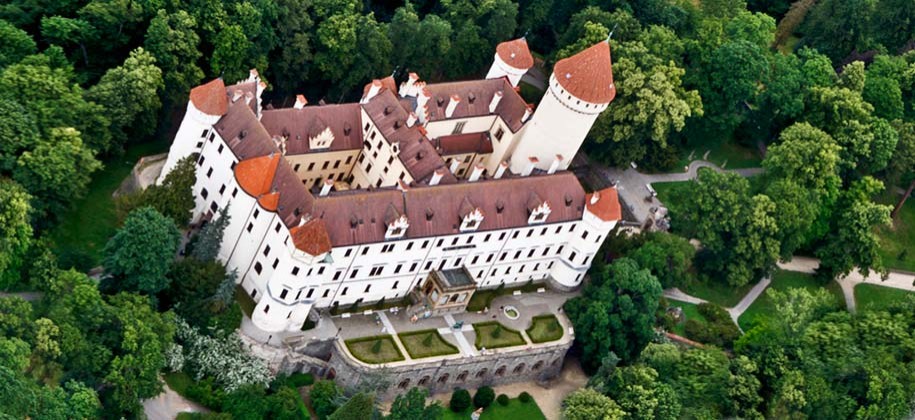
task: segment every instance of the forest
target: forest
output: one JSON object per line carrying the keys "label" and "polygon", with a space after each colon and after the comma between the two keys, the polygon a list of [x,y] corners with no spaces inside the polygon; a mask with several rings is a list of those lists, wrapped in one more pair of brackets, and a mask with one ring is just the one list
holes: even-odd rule
{"label": "forest", "polygon": [[[114,232],[102,234],[96,255],[62,246],[58,231],[81,222],[70,215],[95,193],[92,182],[138,150],[166,148],[184,112],[190,88],[218,76],[234,83],[256,67],[268,85],[265,102],[289,107],[298,93],[313,103],[356,101],[371,79],[414,72],[430,82],[483,77],[499,42],[524,36],[546,75],[554,62],[610,37],[617,97],[590,132],[584,150],[595,163],[661,172],[677,172],[692,151],[739,149],[756,157],[765,174],[750,178],[704,170],[685,187],[683,206],[671,209],[673,232],[607,240],[608,261],[594,266],[584,294],[565,305],[577,332],[574,352],[591,378],[587,387],[568,396],[562,413],[569,419],[626,418],[906,418],[915,408],[915,300],[854,313],[836,308],[825,294],[826,284],[857,269],[885,274],[890,270],[881,254],[885,233],[915,223],[906,200],[915,188],[915,2],[908,0],[428,0],[406,1],[334,0],[7,0],[0,7],[0,289],[13,294],[0,296],[0,416],[14,418],[141,418],[141,401],[159,394],[168,373],[183,372],[194,381],[191,387],[220,418],[303,418],[308,413],[296,389],[308,380],[271,376],[262,362],[246,353],[235,331],[244,311],[234,295],[234,275],[214,258],[224,224],[213,223],[190,239],[182,258],[175,261],[193,204],[194,164],[187,160],[159,186],[110,201],[110,191],[99,196],[112,209]],[[669,330],[661,289],[699,283],[741,288],[773,273],[777,263],[796,255],[819,258],[818,290],[769,291],[773,315],[741,331],[723,322],[702,332],[704,347],[672,345],[659,331]],[[321,419],[378,413],[370,392],[386,386],[382,380],[351,391],[320,380],[312,389],[312,406]],[[388,419],[429,418],[424,395],[418,390],[398,399]],[[906,259],[915,238],[909,238],[893,258]],[[521,88],[524,98],[535,103],[541,94]],[[686,241],[695,238],[704,246],[697,252]]]}

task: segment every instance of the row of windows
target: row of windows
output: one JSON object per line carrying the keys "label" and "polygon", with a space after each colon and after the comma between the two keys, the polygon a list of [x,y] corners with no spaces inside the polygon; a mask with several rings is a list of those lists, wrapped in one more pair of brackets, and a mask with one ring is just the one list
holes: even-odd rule
{"label": "row of windows", "polygon": [[[527,368],[526,363],[521,363],[512,369],[512,374],[517,375],[522,374]],[[454,382],[465,382],[470,375],[470,371],[463,371],[455,378]],[[450,373],[444,373],[437,378],[437,384],[445,384],[450,382]],[[411,386],[411,378],[406,378],[397,384],[398,389],[406,389]],[[497,378],[505,375],[507,371],[507,365],[502,365],[495,370],[494,374]],[[431,376],[425,375],[417,382],[417,386],[428,386],[431,380]],[[484,368],[474,374],[474,378],[481,379],[486,377],[489,372],[488,368]],[[545,365],[544,361],[538,361],[532,366],[529,371],[536,372],[542,369]],[[556,359],[551,362],[551,366],[557,366],[561,359]]]}
{"label": "row of windows", "polygon": [[[333,165],[333,169],[338,169],[342,163],[349,165],[352,160],[352,156],[347,156],[345,162],[340,160],[336,160]],[[310,162],[306,170],[307,171],[313,171],[316,165],[316,162]],[[325,161],[322,166],[321,170],[326,170],[329,168],[331,161]],[[296,173],[298,173],[301,167],[302,163],[296,163],[293,168]]]}

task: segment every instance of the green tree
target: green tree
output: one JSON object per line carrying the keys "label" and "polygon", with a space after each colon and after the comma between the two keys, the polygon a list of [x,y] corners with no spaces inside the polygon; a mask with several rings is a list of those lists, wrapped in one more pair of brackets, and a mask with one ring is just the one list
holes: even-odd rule
{"label": "green tree", "polygon": [[248,74],[248,70],[256,64],[249,61],[248,53],[253,47],[252,43],[245,34],[241,26],[233,24],[226,26],[220,30],[214,41],[214,50],[210,61],[210,65],[213,75],[218,75],[231,82],[245,79]]}
{"label": "green tree", "polygon": [[345,403],[338,408],[334,413],[327,417],[330,420],[368,419],[372,418],[373,414],[376,410],[375,405],[375,398],[373,394],[367,393],[358,393],[353,396]]}
{"label": "green tree", "polygon": [[879,251],[880,247],[880,240],[873,228],[890,224],[890,206],[877,204],[871,201],[871,197],[883,191],[883,183],[870,177],[865,177],[852,185],[839,200],[839,205],[842,210],[833,218],[829,233],[820,247],[816,251],[816,256],[822,260],[817,271],[819,276],[831,280],[837,276],[849,274],[856,266],[865,276],[872,270],[882,274],[886,273]]}
{"label": "green tree", "polygon": [[28,338],[32,336],[32,307],[28,302],[18,297],[0,297],[0,335],[8,337]]}
{"label": "green tree", "polygon": [[183,228],[188,224],[194,205],[193,187],[196,181],[196,157],[188,156],[178,162],[172,171],[168,173],[161,184],[148,187],[143,193],[142,200],[143,204],[151,206],[163,215],[173,220],[175,225]]}
{"label": "green tree", "polygon": [[865,51],[873,47],[873,42],[870,29],[878,0],[821,0],[811,11],[802,27],[802,31],[805,35],[805,39],[811,46],[830,57],[835,63],[853,51]]}
{"label": "green tree", "polygon": [[495,393],[493,388],[486,386],[478,388],[473,398],[473,403],[475,407],[480,408],[485,408],[490,406],[495,398]]}
{"label": "green tree", "polygon": [[4,288],[19,280],[18,271],[25,261],[24,260],[31,243],[33,231],[29,223],[30,203],[31,198],[27,192],[16,183],[7,179],[0,178],[0,288]]}
{"label": "green tree", "polygon": [[876,76],[867,78],[863,87],[862,96],[864,100],[874,106],[874,115],[890,120],[902,118],[905,106],[903,102],[902,91],[898,81],[885,77],[879,77]]}
{"label": "green tree", "polygon": [[168,269],[177,252],[182,236],[172,221],[149,207],[143,207],[132,212],[126,219],[124,224],[105,246],[103,264],[107,274],[117,281],[116,289],[138,291],[146,293],[153,293],[168,287]]}
{"label": "green tree", "polygon": [[138,141],[150,135],[155,131],[158,112],[161,106],[158,94],[164,87],[161,70],[157,67],[155,58],[141,47],[133,50],[121,66],[110,69],[105,73],[97,84],[88,90],[87,97],[105,107],[115,139],[123,143],[128,140]]}
{"label": "green tree", "polygon": [[36,52],[36,45],[34,41],[28,33],[16,27],[10,23],[4,20],[0,20],[0,68],[19,62],[24,57]]}
{"label": "green tree", "polygon": [[321,380],[316,382],[310,391],[311,402],[316,414],[319,419],[325,419],[335,411],[340,405],[339,401],[343,394],[343,390],[331,380]]}
{"label": "green tree", "polygon": [[774,179],[787,179],[820,195],[830,194],[840,187],[841,181],[838,175],[838,169],[841,149],[830,135],[819,129],[814,127],[807,123],[797,123],[783,130],[779,137],[779,143],[768,148],[763,164],[767,175]]}
{"label": "green tree", "polygon": [[0,337],[0,367],[8,369],[12,371],[21,373],[26,371],[29,366],[30,361],[31,349],[28,343],[17,337],[9,337],[11,338]]}
{"label": "green tree", "polygon": [[421,420],[438,418],[442,411],[440,404],[436,401],[426,406],[426,399],[428,396],[428,391],[424,388],[414,387],[404,394],[398,395],[392,404],[390,413],[385,419],[394,420]]}
{"label": "green tree", "polygon": [[83,383],[71,380],[64,383],[64,388],[67,392],[67,408],[68,406],[67,418],[73,419],[86,420],[100,417],[101,405],[96,391],[88,387]]}
{"label": "green tree", "polygon": [[98,36],[98,31],[88,22],[82,19],[57,16],[41,17],[41,33],[43,37],[52,43],[65,47],[78,46],[84,65],[89,66],[90,62],[89,57],[89,50],[90,44],[96,41]]}
{"label": "green tree", "polygon": [[69,208],[72,201],[84,196],[93,172],[101,168],[102,164],[94,158],[91,150],[84,146],[80,132],[72,128],[56,128],[51,130],[47,138],[40,140],[33,150],[24,152],[19,156],[16,167],[13,172],[13,179],[23,186],[34,198],[31,205],[39,216],[53,219]]}
{"label": "green tree", "polygon": [[896,150],[888,166],[887,171],[889,182],[899,185],[903,185],[908,184],[906,191],[896,204],[891,215],[895,219],[905,203],[915,189],[915,124],[908,122],[896,122],[896,129],[899,134],[899,139]]}
{"label": "green tree", "polygon": [[640,267],[647,269],[659,280],[662,288],[681,287],[689,283],[691,279],[692,262],[696,252],[694,247],[684,238],[663,232],[649,233],[646,242],[629,255]]}
{"label": "green tree", "polygon": [[620,420],[625,418],[626,414],[613,399],[609,398],[590,388],[584,388],[575,391],[568,395],[563,401],[562,415],[564,419],[571,420],[593,420],[597,419],[606,420]]}
{"label": "green tree", "polygon": [[200,40],[196,32],[197,24],[196,20],[183,9],[170,14],[164,10],[159,10],[155,18],[151,20],[145,36],[144,48],[154,57],[157,64],[162,70],[165,93],[164,97],[176,104],[186,97],[191,88],[204,78],[203,72],[197,64],[201,56],[199,48]]}
{"label": "green tree", "polygon": [[743,418],[755,418],[760,419],[764,417],[756,409],[762,404],[763,399],[760,395],[760,382],[755,375],[757,372],[757,367],[755,363],[745,356],[740,356],[731,360],[730,367],[730,372],[727,382],[727,395],[731,405],[727,408],[727,412],[731,415]]}
{"label": "green tree", "polygon": [[225,229],[229,225],[231,218],[229,212],[230,204],[220,209],[217,218],[206,225],[198,234],[191,253],[193,257],[201,261],[209,261],[215,259],[221,246]]}
{"label": "green tree", "polygon": [[701,71],[702,82],[698,85],[708,123],[721,126],[721,130],[729,132],[736,128],[745,117],[747,105],[756,101],[760,83],[768,78],[768,63],[761,47],[746,40],[737,40],[724,43],[712,52],[708,63]]}
{"label": "green tree", "polygon": [[472,400],[469,392],[466,389],[458,388],[453,391],[449,403],[449,407],[451,411],[456,413],[460,413],[468,409],[472,405]]}
{"label": "green tree", "polygon": [[632,259],[622,258],[592,274],[592,283],[586,286],[582,296],[571,299],[564,306],[576,331],[576,341],[582,350],[582,363],[585,368],[594,371],[609,352],[613,352],[625,362],[633,361],[654,335],[655,314],[662,291],[660,283],[647,269],[641,269]]}
{"label": "green tree", "polygon": [[620,368],[613,371],[607,381],[607,395],[619,404],[620,408],[632,418],[649,418],[674,420],[680,417],[682,404],[670,385],[662,382],[654,369],[643,365],[634,365]]}
{"label": "green tree", "polygon": [[33,149],[40,138],[39,131],[34,118],[25,108],[16,101],[5,99],[0,99],[0,113],[5,116],[0,121],[0,136],[6,140],[0,144],[0,173],[8,173],[15,168],[17,158],[24,151]]}
{"label": "green tree", "polygon": [[311,2],[307,0],[277,0],[279,12],[277,19],[276,30],[279,42],[282,47],[274,50],[274,56],[271,60],[272,78],[280,90],[287,92],[291,92],[300,87],[305,79],[304,75],[308,75],[312,68],[312,63],[314,56],[314,22],[309,13]]}

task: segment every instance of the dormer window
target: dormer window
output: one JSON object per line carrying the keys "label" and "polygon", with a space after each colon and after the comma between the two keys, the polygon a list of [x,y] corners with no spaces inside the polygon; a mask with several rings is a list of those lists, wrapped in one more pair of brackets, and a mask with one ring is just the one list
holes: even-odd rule
{"label": "dormer window", "polygon": [[409,227],[409,221],[405,215],[401,215],[387,224],[387,230],[385,235],[385,239],[399,239],[404,237]]}
{"label": "dormer window", "polygon": [[461,232],[474,231],[478,229],[484,218],[481,209],[477,207],[469,210],[462,210],[463,216],[461,221],[460,230]]}
{"label": "dormer window", "polygon": [[531,208],[531,211],[528,222],[530,224],[534,224],[541,223],[545,222],[551,212],[551,209],[548,203],[544,201],[537,205]]}

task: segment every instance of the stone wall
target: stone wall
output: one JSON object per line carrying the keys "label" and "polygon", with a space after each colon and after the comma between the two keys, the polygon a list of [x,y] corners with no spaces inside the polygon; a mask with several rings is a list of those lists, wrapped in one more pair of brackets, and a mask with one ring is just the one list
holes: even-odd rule
{"label": "stone wall", "polygon": [[572,343],[570,341],[553,346],[521,347],[513,351],[504,350],[472,357],[452,358],[429,362],[413,361],[408,364],[370,366],[351,359],[344,350],[340,341],[336,342],[328,365],[327,376],[335,379],[337,383],[345,387],[352,387],[362,382],[365,377],[380,373],[390,381],[390,385],[380,397],[384,399],[391,399],[415,386],[425,386],[431,393],[450,392],[457,388],[473,389],[482,386],[493,386],[526,381],[539,381],[544,382],[559,376],[565,355]]}

